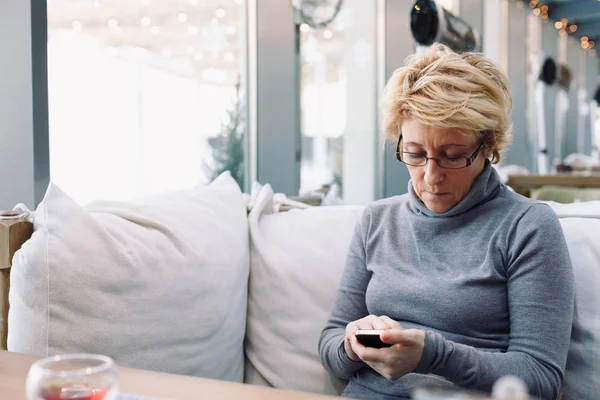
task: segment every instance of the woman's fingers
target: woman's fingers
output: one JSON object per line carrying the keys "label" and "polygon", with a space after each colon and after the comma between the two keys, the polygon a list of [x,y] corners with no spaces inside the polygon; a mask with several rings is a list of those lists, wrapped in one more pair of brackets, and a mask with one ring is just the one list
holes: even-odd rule
{"label": "woman's fingers", "polygon": [[386,343],[394,345],[398,344],[408,346],[418,344],[419,340],[422,336],[422,332],[417,330],[411,329],[405,330],[397,328],[393,329],[390,329],[384,332],[380,335],[381,339]]}
{"label": "woman's fingers", "polygon": [[396,321],[387,316],[384,315],[379,317],[381,320],[387,323],[390,329],[399,328],[401,329],[402,328],[399,322]]}

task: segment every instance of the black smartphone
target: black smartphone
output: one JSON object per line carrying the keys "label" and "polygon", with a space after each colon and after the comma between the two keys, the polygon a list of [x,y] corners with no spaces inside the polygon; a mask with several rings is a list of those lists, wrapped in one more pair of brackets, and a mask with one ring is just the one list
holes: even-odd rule
{"label": "black smartphone", "polygon": [[385,330],[357,330],[355,333],[357,339],[359,343],[366,347],[379,348],[387,347],[391,347],[393,345],[385,343],[380,339],[380,334]]}

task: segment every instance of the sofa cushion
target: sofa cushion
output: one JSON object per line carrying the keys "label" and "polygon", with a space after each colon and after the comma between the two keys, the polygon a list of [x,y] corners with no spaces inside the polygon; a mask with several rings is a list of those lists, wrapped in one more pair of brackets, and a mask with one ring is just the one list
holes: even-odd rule
{"label": "sofa cushion", "polygon": [[596,200],[597,201],[588,201],[563,204],[551,201],[545,201],[543,202],[551,206],[559,218],[577,217],[582,218],[600,218],[600,201]]}
{"label": "sofa cushion", "polygon": [[243,347],[247,302],[247,280],[249,268],[247,217],[241,190],[227,172],[208,185],[186,190],[165,193],[131,202],[102,201],[81,207],[55,185],[50,184],[44,199],[35,211],[33,235],[15,255],[11,275],[8,349],[14,351],[45,355],[80,352],[101,353],[113,357],[119,365],[182,374],[238,381],[243,379]]}
{"label": "sofa cushion", "polygon": [[364,207],[345,206],[317,207],[280,213],[273,213],[273,191],[267,184],[261,190],[249,215],[251,271],[250,275],[247,332],[245,350],[248,359],[246,381],[255,384],[267,384],[279,388],[331,394],[340,394],[345,383],[330,375],[322,366],[318,351],[318,340],[330,314],[345,262],[346,254],[355,225]]}
{"label": "sofa cushion", "polygon": [[600,219],[568,218],[560,218],[567,242],[573,266],[575,282],[575,306],[574,321],[564,384],[565,400],[591,400],[600,399],[600,235]]}

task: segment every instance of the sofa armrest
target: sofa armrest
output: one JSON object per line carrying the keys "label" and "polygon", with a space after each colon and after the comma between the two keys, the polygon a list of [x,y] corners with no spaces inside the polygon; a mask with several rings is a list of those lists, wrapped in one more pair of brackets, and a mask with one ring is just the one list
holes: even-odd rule
{"label": "sofa armrest", "polygon": [[10,270],[14,253],[22,246],[24,242],[30,238],[33,232],[33,224],[22,217],[18,212],[12,211],[0,211],[0,350],[7,350],[8,324],[9,300],[10,278]]}

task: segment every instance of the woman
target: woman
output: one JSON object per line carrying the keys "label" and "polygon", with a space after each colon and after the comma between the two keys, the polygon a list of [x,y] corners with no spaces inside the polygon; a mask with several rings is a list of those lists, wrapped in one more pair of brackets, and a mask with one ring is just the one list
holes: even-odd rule
{"label": "woman", "polygon": [[[566,243],[558,220],[551,208],[516,194],[502,184],[492,166],[509,143],[511,98],[507,78],[493,62],[476,53],[457,54],[437,43],[427,55],[413,55],[389,80],[384,97],[384,123],[387,137],[397,142],[397,159],[406,165],[411,177],[408,194],[374,202],[365,211],[357,225],[350,247],[346,265],[331,316],[320,338],[319,349],[324,365],[337,376],[350,380],[343,396],[365,399],[407,399],[416,387],[466,388],[490,392],[493,382],[505,375],[516,375],[525,382],[531,395],[547,399],[555,399],[563,379],[573,315],[573,276]],[[357,329],[384,329],[380,340],[394,346],[378,349],[361,345],[354,334]]]}

